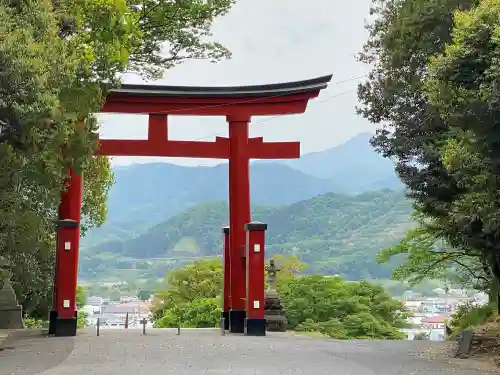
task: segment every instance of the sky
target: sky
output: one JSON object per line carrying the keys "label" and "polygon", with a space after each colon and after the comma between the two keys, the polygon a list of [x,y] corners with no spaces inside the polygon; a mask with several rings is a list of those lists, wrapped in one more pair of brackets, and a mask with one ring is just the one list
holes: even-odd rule
{"label": "sky", "polygon": [[[370,68],[356,61],[356,56],[368,36],[363,24],[369,13],[370,0],[358,0],[339,3],[331,0],[238,0],[230,13],[216,21],[213,28],[214,38],[226,46],[233,54],[232,58],[214,64],[206,61],[189,61],[170,70],[162,80],[148,83],[168,85],[225,86],[266,84],[301,80],[333,73],[332,81],[328,89],[323,91],[319,98],[311,101],[305,114],[274,118],[254,117],[250,126],[250,136],[263,136],[266,141],[300,141],[302,154],[328,149],[344,142],[361,132],[374,132],[374,127],[355,113],[356,99],[356,88]],[[181,140],[214,140],[216,135],[227,136],[227,126],[224,117],[169,116],[169,138]],[[100,137],[108,139],[145,139],[147,135],[147,117],[138,115],[100,114]],[[166,162],[189,166],[200,165],[213,165],[224,161],[207,159],[116,157],[111,160],[114,166],[151,162]],[[125,83],[142,83],[138,77],[126,77]]]}

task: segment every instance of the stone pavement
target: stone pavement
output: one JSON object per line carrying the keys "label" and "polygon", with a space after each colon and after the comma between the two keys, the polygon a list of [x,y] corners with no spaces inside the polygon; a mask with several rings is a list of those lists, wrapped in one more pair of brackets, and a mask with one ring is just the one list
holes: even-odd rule
{"label": "stone pavement", "polygon": [[7,338],[10,332],[6,330],[0,330],[0,346],[1,348],[1,343]]}
{"label": "stone pavement", "polygon": [[0,330],[0,350],[2,349],[3,345],[3,344],[9,337],[10,336],[14,335],[17,330],[1,329]]}
{"label": "stone pavement", "polygon": [[76,375],[97,374],[101,375],[172,374],[180,375],[195,374],[273,375],[282,374],[329,375],[333,374],[352,375],[437,375],[441,374],[468,375],[486,375],[485,371],[468,369],[440,360],[427,360],[414,354],[430,344],[424,341],[337,341],[294,336],[288,333],[276,334],[256,338],[232,335],[221,336],[219,330],[182,330],[178,337],[175,330],[149,329],[145,337],[140,330],[124,330],[102,329],[99,338],[90,328],[73,338],[47,338],[36,332],[26,333],[17,332],[4,342],[5,349],[0,352],[0,375],[34,375],[44,372],[44,375]]}

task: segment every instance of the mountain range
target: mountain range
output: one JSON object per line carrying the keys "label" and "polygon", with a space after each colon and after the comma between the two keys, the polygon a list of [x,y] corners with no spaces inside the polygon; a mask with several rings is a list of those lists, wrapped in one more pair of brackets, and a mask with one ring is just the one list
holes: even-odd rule
{"label": "mountain range", "polygon": [[[115,182],[109,193],[107,221],[102,227],[92,230],[82,239],[82,248],[87,249],[106,242],[123,241],[139,236],[150,228],[200,203],[215,201],[227,201],[228,193],[228,168],[226,163],[211,167],[188,167],[165,163],[152,163],[148,164],[136,164],[114,168]],[[375,152],[369,143],[371,133],[362,133],[341,145],[324,151],[303,155],[299,160],[255,161],[251,163],[250,173],[251,183],[251,199],[254,206],[288,205],[326,193],[355,194],[381,189],[402,189],[402,185],[395,174],[392,162],[383,158]]]}
{"label": "mountain range", "polygon": [[[380,250],[397,242],[414,223],[410,217],[411,205],[402,191],[393,191],[385,189],[355,196],[329,193],[289,205],[277,206],[258,206],[253,208],[252,219],[267,223],[269,228],[266,234],[266,254],[295,255],[309,266],[309,271],[325,274],[340,274],[348,279],[385,278],[390,276],[391,265],[378,266],[375,257]],[[80,271],[82,276],[119,269],[131,269],[132,265],[138,263],[145,276],[155,278],[164,275],[168,268],[175,265],[168,260],[221,255],[222,249],[221,227],[228,222],[228,207],[226,202],[209,202],[199,204],[151,228],[140,236],[126,240],[109,241],[93,247],[91,252],[82,252]]]}

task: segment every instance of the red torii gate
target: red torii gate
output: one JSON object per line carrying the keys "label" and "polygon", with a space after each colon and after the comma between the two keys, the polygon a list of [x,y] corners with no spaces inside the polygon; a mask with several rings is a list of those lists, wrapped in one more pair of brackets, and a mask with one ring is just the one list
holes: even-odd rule
{"label": "red torii gate", "polygon": [[[231,87],[188,87],[174,86],[124,85],[110,92],[102,109],[101,113],[149,114],[147,140],[101,140],[97,155],[122,156],[152,156],[229,159],[229,228],[225,228],[230,237],[224,252],[224,297],[223,316],[230,331],[241,333],[247,328],[247,334],[259,335],[265,333],[265,322],[263,314],[264,247],[263,232],[268,227],[262,223],[246,225],[250,223],[249,159],[300,158],[300,142],[264,142],[262,137],[248,138],[248,126],[252,116],[262,116],[296,114],[304,113],[309,100],[318,96],[321,90],[326,88],[332,76],[328,75],[313,79],[279,84]],[[76,334],[76,294],[79,244],[79,231],[82,191],[82,177],[70,169],[66,190],[61,196],[56,255],[57,253],[54,287],[54,306],[50,316],[50,332],[60,336],[72,336]],[[214,142],[168,140],[168,118],[169,114],[178,115],[215,116],[225,116],[229,125],[229,138],[217,137]],[[249,252],[250,244],[254,250]]]}

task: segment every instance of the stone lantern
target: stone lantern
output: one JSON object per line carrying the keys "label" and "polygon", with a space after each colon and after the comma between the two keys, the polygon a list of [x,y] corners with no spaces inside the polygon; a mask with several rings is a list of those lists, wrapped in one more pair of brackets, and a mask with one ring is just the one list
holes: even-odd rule
{"label": "stone lantern", "polygon": [[265,293],[264,314],[266,321],[266,330],[272,332],[286,332],[287,322],[284,309],[277,291],[277,283],[276,274],[281,269],[276,268],[274,260],[271,259],[269,264],[266,268],[267,274],[268,287]]}
{"label": "stone lantern", "polygon": [[10,265],[4,258],[0,257],[0,270],[4,269],[4,272],[0,272],[0,275],[3,276],[3,284],[0,290],[0,329],[20,329],[24,328],[22,316],[22,307],[18,303],[16,295],[11,283],[11,272],[6,270]]}

